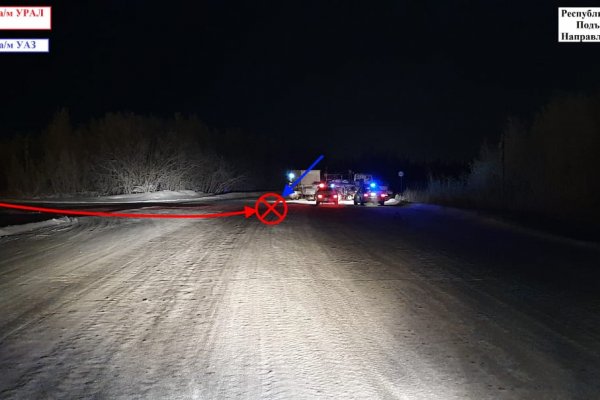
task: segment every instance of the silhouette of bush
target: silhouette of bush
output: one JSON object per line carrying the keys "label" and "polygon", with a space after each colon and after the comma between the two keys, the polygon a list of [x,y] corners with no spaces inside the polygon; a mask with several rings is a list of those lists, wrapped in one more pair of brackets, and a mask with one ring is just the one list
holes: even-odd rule
{"label": "silhouette of bush", "polygon": [[244,176],[232,162],[217,153],[209,144],[211,137],[219,134],[210,130],[195,117],[185,118],[177,114],[172,120],[132,114],[110,113],[77,128],[72,127],[67,110],[61,110],[55,116],[41,135],[20,136],[3,143],[0,180],[4,188],[4,192],[23,196],[86,193],[105,195],[150,192],[162,190],[194,190],[209,193],[218,193],[234,190],[244,182]]}

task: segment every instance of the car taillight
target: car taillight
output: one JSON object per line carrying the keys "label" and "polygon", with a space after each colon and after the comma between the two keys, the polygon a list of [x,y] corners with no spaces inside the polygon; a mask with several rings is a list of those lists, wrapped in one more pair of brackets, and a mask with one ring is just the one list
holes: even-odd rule
{"label": "car taillight", "polygon": [[383,194],[382,192],[381,197],[385,197],[388,195],[384,193]]}
{"label": "car taillight", "polygon": [[366,193],[365,192],[364,197],[368,197],[369,195],[370,194]]}
{"label": "car taillight", "polygon": [[318,195],[318,198],[322,198],[324,196],[322,195]]}
{"label": "car taillight", "polygon": [[338,196],[337,195],[333,195],[333,198],[337,198]]}

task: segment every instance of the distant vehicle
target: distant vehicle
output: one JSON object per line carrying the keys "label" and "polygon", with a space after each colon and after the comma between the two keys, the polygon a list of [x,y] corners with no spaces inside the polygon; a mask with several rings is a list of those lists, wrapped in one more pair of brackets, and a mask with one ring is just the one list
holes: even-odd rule
{"label": "distant vehicle", "polygon": [[324,185],[319,187],[316,193],[316,204],[317,206],[322,203],[333,203],[337,205],[339,204],[339,197],[338,192],[334,189],[330,187]]}
{"label": "distant vehicle", "polygon": [[[312,170],[307,173],[294,189],[294,194],[290,196],[293,199],[302,199],[311,200],[315,199],[315,195],[318,185],[321,180],[321,174],[320,170]],[[304,170],[293,170],[288,173],[288,178],[289,182],[293,182],[296,177],[301,177],[306,171]]]}
{"label": "distant vehicle", "polygon": [[375,182],[372,174],[356,173],[349,172],[348,174],[326,173],[325,176],[325,180],[327,184],[335,188],[338,192],[340,199],[353,200],[355,193],[361,185],[368,184]]}
{"label": "distant vehicle", "polygon": [[[388,199],[391,193],[388,186],[383,182],[376,179],[372,174],[362,173],[354,173],[349,170],[349,174],[327,173],[322,174],[325,178],[321,179],[321,170],[311,170],[304,176],[305,170],[292,170],[287,172],[287,179],[290,184],[299,176],[303,176],[302,180],[293,188],[294,192],[290,197],[292,199],[317,200],[316,191],[325,186],[336,190],[338,199],[347,200],[354,200],[357,205],[356,194],[361,187],[375,185],[379,192],[385,193],[385,196],[378,196],[378,198],[384,197],[384,201]],[[362,204],[362,200],[357,204]],[[372,202],[370,198],[368,202]]]}
{"label": "distant vehicle", "polygon": [[368,185],[361,185],[358,189],[354,195],[354,205],[361,205],[363,206],[368,203],[378,204],[383,206],[385,202],[388,198],[388,194],[386,190],[382,190],[376,183],[372,182]]}

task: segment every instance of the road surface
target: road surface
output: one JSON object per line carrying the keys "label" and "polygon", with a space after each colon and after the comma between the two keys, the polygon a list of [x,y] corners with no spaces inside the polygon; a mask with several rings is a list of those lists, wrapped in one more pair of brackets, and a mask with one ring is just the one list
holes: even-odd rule
{"label": "road surface", "polygon": [[[0,239],[0,398],[200,399],[592,399],[600,397],[600,341],[599,248],[535,234],[465,212],[426,205],[395,207],[312,206],[292,203],[284,223],[267,227],[254,218],[235,217],[212,220],[127,220],[88,218]],[[169,208],[167,212],[211,212],[241,210],[246,203],[237,199],[195,208]]]}

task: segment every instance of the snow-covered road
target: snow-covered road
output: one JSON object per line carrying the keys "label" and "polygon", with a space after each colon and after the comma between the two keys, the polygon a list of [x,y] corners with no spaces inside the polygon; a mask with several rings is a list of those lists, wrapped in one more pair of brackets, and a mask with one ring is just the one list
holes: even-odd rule
{"label": "snow-covered road", "polygon": [[[229,398],[260,399],[594,399],[600,394],[600,307],[599,284],[600,253],[597,248],[536,235],[463,212],[431,206],[378,207],[290,205],[288,217],[282,224],[272,227],[239,217],[210,220],[129,220],[78,218],[74,223],[54,225],[0,239],[0,398],[197,399]],[[244,200],[229,200],[199,207],[200,213],[243,209]],[[190,213],[190,208],[168,211]]]}

